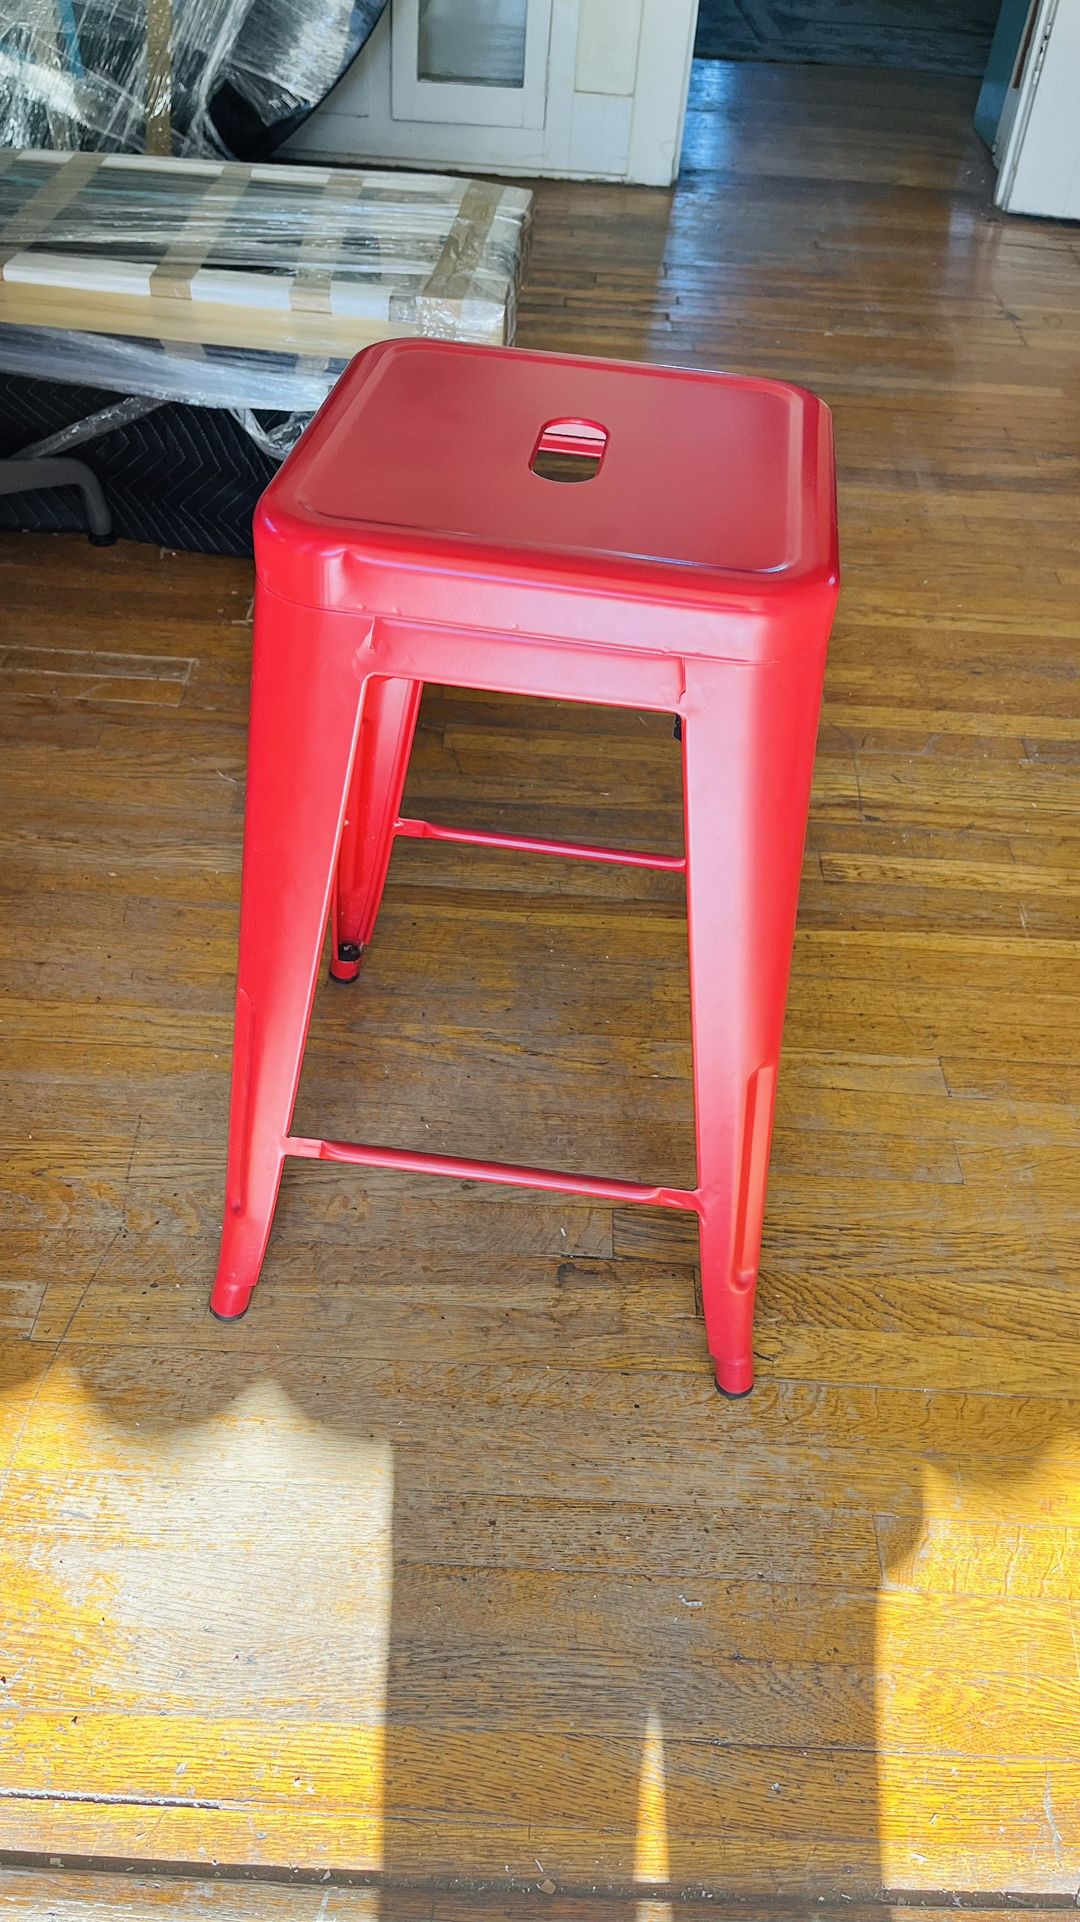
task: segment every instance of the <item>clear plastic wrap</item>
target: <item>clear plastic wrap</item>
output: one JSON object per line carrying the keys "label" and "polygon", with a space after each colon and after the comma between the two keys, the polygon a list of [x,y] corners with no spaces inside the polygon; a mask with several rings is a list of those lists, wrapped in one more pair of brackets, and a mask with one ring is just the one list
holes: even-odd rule
{"label": "clear plastic wrap", "polygon": [[301,412],[310,416],[326,397],[346,365],[346,358],[317,358],[255,350],[244,351],[55,329],[0,325],[0,371],[117,393],[211,407]]}
{"label": "clear plastic wrap", "polygon": [[239,413],[269,410],[305,418],[320,404],[347,360],[365,344],[392,336],[424,335],[502,344],[513,339],[517,292],[527,241],[532,196],[525,190],[431,175],[41,151],[0,154],[0,370],[116,392],[228,408]]}
{"label": "clear plastic wrap", "polygon": [[264,153],[324,96],[365,41],[387,0],[8,0],[0,13],[0,145],[187,154]]}

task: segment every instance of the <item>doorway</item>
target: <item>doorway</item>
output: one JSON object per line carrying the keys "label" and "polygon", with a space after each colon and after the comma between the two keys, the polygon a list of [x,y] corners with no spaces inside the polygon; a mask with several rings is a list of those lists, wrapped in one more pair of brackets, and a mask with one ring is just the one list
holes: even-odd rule
{"label": "doorway", "polygon": [[977,77],[986,69],[999,5],[997,0],[828,0],[824,6],[816,0],[700,0],[694,57],[702,59],[889,68]]}

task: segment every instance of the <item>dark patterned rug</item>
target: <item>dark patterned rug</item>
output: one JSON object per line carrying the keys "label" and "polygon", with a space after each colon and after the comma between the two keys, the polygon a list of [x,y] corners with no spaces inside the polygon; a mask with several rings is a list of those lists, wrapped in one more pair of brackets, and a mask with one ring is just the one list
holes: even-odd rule
{"label": "dark patterned rug", "polygon": [[701,0],[695,51],[698,58],[902,68],[977,76],[985,70],[1000,0]]}

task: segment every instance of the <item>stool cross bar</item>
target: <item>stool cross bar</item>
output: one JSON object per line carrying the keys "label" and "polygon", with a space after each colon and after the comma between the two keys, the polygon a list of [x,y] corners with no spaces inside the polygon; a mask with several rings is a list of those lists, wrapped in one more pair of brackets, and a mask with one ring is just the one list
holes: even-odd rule
{"label": "stool cross bar", "polygon": [[[225,1214],[212,1311],[229,1321],[246,1310],[266,1252],[284,1161],[291,1157],[479,1181],[691,1212],[700,1224],[702,1307],[717,1386],[736,1397],[752,1387],[752,1322],[777,1074],[824,663],[838,580],[829,412],[811,395],[775,382],[429,342],[384,342],[355,360],[262,499],[256,521],[257,584],[238,981]],[[400,837],[683,873],[686,879],[697,1174],[692,1189],[292,1134],[291,1123],[328,918],[333,979],[354,981],[376,925],[392,849]],[[675,713],[682,721],[684,856],[443,827],[403,812],[402,797],[423,686],[424,682]],[[568,460],[589,461],[588,479],[558,473]]]}
{"label": "stool cross bar", "polygon": [[[699,1191],[557,1172],[541,1168],[290,1136],[285,1142],[286,1153],[302,1158],[335,1161],[573,1194],[624,1204],[635,1203],[696,1211],[700,1200]],[[674,872],[685,872],[685,858],[640,851],[596,847],[551,840],[451,828],[416,819],[399,817],[392,826],[396,836],[533,853]],[[331,974],[339,981],[354,980],[360,969],[359,951],[353,946],[343,960],[335,920],[331,932],[332,949]]]}

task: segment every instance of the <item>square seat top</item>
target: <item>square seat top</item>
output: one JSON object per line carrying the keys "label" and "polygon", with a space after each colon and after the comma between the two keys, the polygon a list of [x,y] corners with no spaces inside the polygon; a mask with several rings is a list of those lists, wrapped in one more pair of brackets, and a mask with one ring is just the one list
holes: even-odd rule
{"label": "square seat top", "polygon": [[[371,612],[416,615],[403,577],[443,578],[453,619],[454,580],[502,584],[503,599],[534,586],[634,601],[766,608],[783,589],[820,587],[834,600],[837,562],[831,421],[824,403],[798,387],[757,378],[422,340],[400,340],[375,345],[356,358],[263,497],[256,522],[256,553],[262,582],[287,598],[322,608],[362,605]],[[526,627],[507,604],[502,624]]]}

